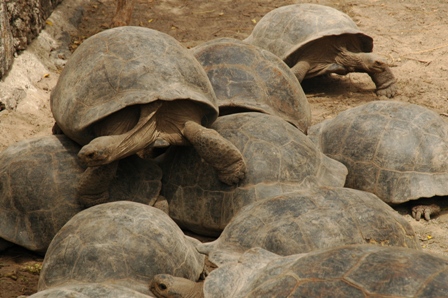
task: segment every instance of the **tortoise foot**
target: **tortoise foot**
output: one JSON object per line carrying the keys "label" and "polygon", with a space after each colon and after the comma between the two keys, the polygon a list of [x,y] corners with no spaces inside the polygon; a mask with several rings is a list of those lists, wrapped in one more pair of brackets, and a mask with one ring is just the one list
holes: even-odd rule
{"label": "tortoise foot", "polygon": [[246,166],[243,160],[239,160],[234,163],[230,165],[225,169],[218,171],[218,177],[220,181],[228,185],[231,185],[236,184],[243,179],[244,179],[246,172]]}
{"label": "tortoise foot", "polygon": [[393,98],[396,94],[398,90],[398,89],[395,83],[394,83],[383,89],[377,89],[376,92],[377,96],[384,96],[388,98]]}
{"label": "tortoise foot", "polygon": [[441,212],[441,207],[435,204],[430,204],[432,205],[422,205],[414,206],[412,209],[412,216],[415,220],[419,221],[422,217],[422,216],[427,220],[429,221],[431,215],[435,215]]}
{"label": "tortoise foot", "polygon": [[375,93],[379,96],[386,96],[387,98],[391,98],[395,96],[398,90],[396,82],[398,82],[397,81],[393,74],[391,70],[388,66],[385,66],[384,71],[377,73],[368,73],[371,77],[377,88]]}

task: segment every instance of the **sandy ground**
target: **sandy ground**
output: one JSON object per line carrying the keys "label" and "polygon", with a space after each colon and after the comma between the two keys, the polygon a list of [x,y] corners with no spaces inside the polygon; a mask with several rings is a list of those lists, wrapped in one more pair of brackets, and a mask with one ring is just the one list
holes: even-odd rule
{"label": "sandy ground", "polygon": [[[398,81],[399,92],[394,100],[419,104],[437,112],[448,120],[448,42],[446,34],[448,30],[448,5],[445,0],[418,1],[414,0],[355,0],[328,1],[323,0],[307,2],[329,5],[339,9],[351,16],[362,30],[374,38],[374,51],[387,59]],[[64,2],[49,19],[46,28],[28,50],[17,56],[10,74],[0,84],[0,147],[0,151],[20,140],[33,136],[50,134],[53,121],[49,107],[49,95],[56,82],[61,68],[73,49],[89,36],[109,27],[114,10],[114,0],[74,0]],[[195,0],[170,0],[164,1],[138,0],[131,25],[146,26],[172,35],[188,48],[217,37],[231,37],[243,39],[249,35],[256,22],[269,11],[276,7],[304,1],[272,1],[268,0],[242,1],[223,0],[210,2]],[[312,107],[313,124],[332,117],[344,110],[367,102],[385,99],[376,97],[374,90],[375,86],[366,74],[350,74],[346,76],[315,79],[302,84]],[[16,297],[20,295],[28,295],[36,291],[38,268],[43,258],[18,248],[0,254],[0,297]],[[448,256],[448,213],[443,213],[429,222],[423,220],[416,222],[409,214],[409,205],[396,208],[413,226],[424,250],[436,254]],[[83,5],[84,15],[75,7]],[[438,201],[446,201],[446,197],[439,197]],[[61,31],[69,34],[60,35]]]}

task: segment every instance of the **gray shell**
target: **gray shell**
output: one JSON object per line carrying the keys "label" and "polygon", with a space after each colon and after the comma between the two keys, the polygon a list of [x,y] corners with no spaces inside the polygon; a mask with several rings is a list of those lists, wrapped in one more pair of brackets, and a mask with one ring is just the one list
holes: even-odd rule
{"label": "gray shell", "polygon": [[353,245],[311,252],[307,254],[301,254],[281,257],[258,248],[247,251],[238,263],[229,263],[213,271],[205,280],[204,289],[205,298],[219,298],[230,297],[234,298],[267,297],[333,297],[337,298],[354,297],[413,297],[417,298],[440,297],[445,297],[448,292],[448,259],[421,251],[407,248],[393,247],[384,247],[373,245]]}
{"label": "gray shell", "polygon": [[387,203],[401,203],[419,198],[448,195],[448,124],[436,113],[424,107],[413,104],[395,101],[376,101],[347,110],[339,114],[333,119],[327,120],[310,128],[309,135],[327,156],[340,161],[346,165],[349,171],[346,183],[347,187],[358,189],[374,193]]}
{"label": "gray shell", "polygon": [[[76,187],[84,169],[80,164],[77,157],[80,146],[62,134],[31,138],[12,145],[0,153],[0,217],[1,221],[0,238],[37,252],[44,253],[56,233],[70,218],[84,208],[78,203]],[[154,162],[143,160],[135,156],[121,160],[118,167],[117,175],[111,183],[110,194],[110,201],[125,200],[130,200],[152,205],[156,200],[160,192],[162,171]]]}
{"label": "gray shell", "polygon": [[152,296],[145,295],[141,293],[128,288],[113,284],[88,283],[86,284],[78,284],[68,285],[61,287],[52,288],[42,291],[35,293],[27,298],[91,298],[102,297],[125,298],[147,298]]}
{"label": "gray shell", "polygon": [[270,52],[235,39],[229,38],[221,38],[206,42],[192,49],[195,56],[205,69],[216,94],[221,115],[228,114],[233,111],[256,111],[278,116],[293,124],[305,133],[311,122],[311,111],[310,106],[299,82],[288,66],[279,58]]}
{"label": "gray shell", "polygon": [[375,244],[383,246],[397,246],[420,249],[420,245],[410,224],[388,205],[371,193],[345,188],[316,187],[312,189],[299,191],[256,202],[242,208],[240,212],[236,214],[225,228],[217,240],[198,246],[199,251],[207,253],[210,261],[219,266],[228,262],[237,261],[240,255],[250,248],[259,247],[280,255],[289,255],[309,252],[315,250],[351,244]]}
{"label": "gray shell", "polygon": [[80,283],[111,283],[129,288],[149,295],[148,282],[155,274],[166,273],[196,281],[204,270],[204,256],[198,253],[195,248],[199,241],[185,236],[178,226],[161,210],[139,203],[123,201],[96,205],[77,214],[57,233],[49,247],[43,263],[38,285],[39,292],[48,288]]}
{"label": "gray shell", "polygon": [[236,186],[228,186],[219,181],[214,170],[200,158],[193,148],[173,148],[167,155],[166,161],[161,165],[164,173],[162,180],[162,193],[169,202],[170,216],[182,227],[203,235],[217,236],[236,213],[244,206],[256,201],[280,195],[295,189],[301,189],[315,183],[327,186],[343,186],[347,172],[346,168],[340,163],[323,155],[309,138],[291,124],[278,117],[262,113],[252,112],[227,115],[219,117],[211,127],[235,145],[243,155],[247,169],[246,177]]}
{"label": "gray shell", "polygon": [[169,101],[180,99],[194,101],[203,106],[204,110],[203,122],[206,126],[215,120],[218,114],[218,109],[212,87],[202,67],[192,54],[177,41],[167,34],[150,29],[139,27],[128,26],[105,30],[85,40],[75,51],[65,66],[51,95],[51,109],[57,124],[65,134],[83,146],[95,137],[92,130],[92,124],[119,110],[132,105],[151,103],[158,100]]}
{"label": "gray shell", "polygon": [[357,26],[349,16],[338,10],[331,7],[322,5],[304,3],[306,4],[296,4],[284,6],[275,9],[266,14],[256,25],[251,34],[245,41],[270,51],[279,57],[291,67],[289,60],[296,56],[300,56],[300,50],[306,45],[314,41],[327,36],[347,34],[351,35],[361,41],[363,52],[371,52],[373,48],[373,39],[361,32]]}

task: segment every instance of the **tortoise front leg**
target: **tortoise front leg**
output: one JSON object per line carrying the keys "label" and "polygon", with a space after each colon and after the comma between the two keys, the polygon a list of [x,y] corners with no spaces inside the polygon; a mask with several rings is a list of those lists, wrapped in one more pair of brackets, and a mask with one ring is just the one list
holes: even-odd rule
{"label": "tortoise front leg", "polygon": [[201,157],[217,171],[218,177],[221,181],[229,185],[236,184],[245,177],[246,170],[246,166],[242,155],[236,146],[222,136],[215,130],[206,128],[193,121],[186,121],[183,134],[193,146]]}
{"label": "tortoise front leg", "polygon": [[77,187],[78,199],[81,205],[87,208],[96,205],[108,202],[109,200],[109,190],[111,182],[115,176],[117,171],[119,161],[115,161],[106,165],[94,167],[87,167],[81,176]]}
{"label": "tortoise front leg", "polygon": [[396,80],[396,79],[388,66],[386,66],[382,72],[376,73],[368,73],[372,79],[376,86],[376,92],[378,96],[385,96],[389,98],[393,98],[397,91]]}

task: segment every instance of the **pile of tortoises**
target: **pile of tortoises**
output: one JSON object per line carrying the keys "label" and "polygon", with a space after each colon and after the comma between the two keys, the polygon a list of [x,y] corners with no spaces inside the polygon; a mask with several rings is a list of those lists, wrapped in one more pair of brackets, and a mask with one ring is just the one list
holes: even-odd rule
{"label": "pile of tortoises", "polygon": [[[359,29],[347,15],[330,7],[313,4],[295,4],[275,9],[264,16],[245,40],[221,38],[188,49],[167,34],[147,28],[126,26],[105,30],[87,39],[75,51],[64,68],[50,98],[54,122],[53,135],[25,140],[0,153],[0,249],[16,244],[45,255],[36,297],[119,297],[310,297],[322,296],[439,297],[447,293],[448,259],[422,252],[412,227],[390,205],[426,197],[448,195],[448,124],[437,114],[417,105],[389,100],[377,101],[348,110],[334,118],[311,126],[311,108],[301,86],[302,80],[332,73],[366,72],[372,79],[378,95],[392,98],[397,91],[395,78],[384,60],[372,52],[374,40]],[[438,211],[437,206],[416,206],[412,214],[417,220]],[[186,230],[213,239],[204,243],[185,235]],[[209,267],[206,259],[218,268]]]}

